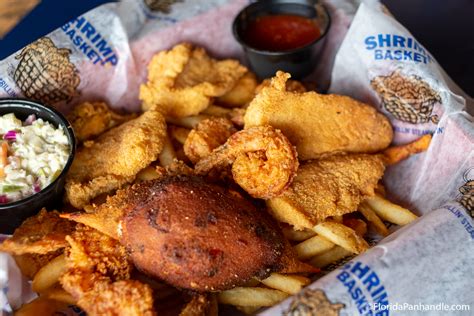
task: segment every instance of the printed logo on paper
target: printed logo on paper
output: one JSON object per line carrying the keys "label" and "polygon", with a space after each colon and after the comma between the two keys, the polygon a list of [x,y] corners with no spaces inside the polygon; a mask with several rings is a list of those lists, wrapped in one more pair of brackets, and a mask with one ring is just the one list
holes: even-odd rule
{"label": "printed logo on paper", "polygon": [[341,303],[334,303],[329,300],[326,295],[324,291],[319,289],[314,290],[308,288],[295,296],[294,300],[291,302],[289,307],[287,311],[282,314],[288,316],[322,315],[327,316],[340,316],[340,310],[346,306]]}
{"label": "printed logo on paper", "polygon": [[472,218],[474,218],[474,167],[470,167],[463,175],[463,179],[465,183],[459,188],[460,195],[459,201],[462,206],[467,210]]}
{"label": "printed logo on paper", "polygon": [[346,290],[359,314],[360,315],[370,315],[387,316],[391,313],[388,308],[389,304],[388,294],[381,279],[376,272],[368,265],[358,261],[353,261],[342,267],[336,277],[339,282],[343,285]]}
{"label": "printed logo on paper", "polygon": [[70,60],[70,50],[56,47],[52,40],[47,37],[43,37],[24,48],[15,58],[20,60],[20,61],[14,73],[14,80],[25,96],[31,99],[43,102],[47,104],[53,104],[62,101],[70,101],[77,93],[77,88],[80,82],[80,78],[77,70],[75,66]]}
{"label": "printed logo on paper", "polygon": [[179,2],[184,2],[184,0],[144,0],[145,5],[152,11],[159,12],[161,12],[165,14],[169,14],[171,11],[172,5]]}
{"label": "printed logo on paper", "polygon": [[441,104],[442,100],[438,92],[431,88],[428,83],[418,76],[414,75],[404,75],[399,68],[393,72],[386,76],[377,76],[372,79],[370,83],[372,87],[377,93],[381,99],[382,105],[385,109],[398,120],[414,124],[432,122],[437,124],[439,120],[437,115],[433,114],[434,105],[438,103]]}

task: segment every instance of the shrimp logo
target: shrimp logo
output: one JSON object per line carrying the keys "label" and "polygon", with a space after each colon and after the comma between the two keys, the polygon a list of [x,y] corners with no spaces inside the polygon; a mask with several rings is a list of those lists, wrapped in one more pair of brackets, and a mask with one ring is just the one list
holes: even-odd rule
{"label": "shrimp logo", "polygon": [[432,122],[437,124],[439,120],[437,115],[432,115],[434,104],[443,102],[438,92],[432,89],[421,77],[414,75],[407,76],[402,74],[399,68],[387,76],[378,76],[373,78],[370,83],[372,87],[377,93],[381,99],[383,107],[398,120],[414,124]]}
{"label": "shrimp logo", "polygon": [[461,196],[459,199],[460,204],[470,213],[470,216],[474,218],[474,167],[469,168],[471,169],[466,170],[466,171],[463,176],[463,179],[465,183],[459,189]]}
{"label": "shrimp logo", "polygon": [[287,316],[310,316],[314,315],[335,316],[340,316],[340,310],[346,306],[341,303],[334,303],[330,302],[325,293],[325,292],[319,289],[316,290],[308,289],[300,293],[295,298],[291,303],[287,311],[282,315]]}
{"label": "shrimp logo", "polygon": [[168,14],[171,12],[171,8],[173,4],[180,2],[183,2],[183,0],[144,0],[145,3],[148,8],[152,11],[158,11],[163,13]]}
{"label": "shrimp logo", "polygon": [[77,70],[74,64],[70,62],[69,57],[71,51],[68,49],[56,47],[50,38],[43,37],[24,48],[16,58],[20,60],[14,74],[14,80],[26,97],[49,104],[53,104],[62,101],[69,101],[77,94],[76,90],[80,82],[80,78]]}

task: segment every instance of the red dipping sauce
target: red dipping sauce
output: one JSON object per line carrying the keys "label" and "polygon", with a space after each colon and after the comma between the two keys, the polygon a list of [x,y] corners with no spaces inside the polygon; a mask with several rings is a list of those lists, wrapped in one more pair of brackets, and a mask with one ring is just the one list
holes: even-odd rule
{"label": "red dipping sauce", "polygon": [[259,50],[276,51],[281,51],[292,50],[307,45],[322,36],[320,30],[315,21],[308,18],[296,15],[269,15],[259,17],[254,21],[250,22],[248,26],[243,33],[243,40],[250,46]]}

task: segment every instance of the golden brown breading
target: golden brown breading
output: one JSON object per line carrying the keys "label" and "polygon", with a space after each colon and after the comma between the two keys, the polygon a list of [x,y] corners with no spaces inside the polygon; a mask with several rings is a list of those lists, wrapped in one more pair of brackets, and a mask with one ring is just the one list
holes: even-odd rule
{"label": "golden brown breading", "polygon": [[153,303],[151,287],[138,281],[130,280],[130,275],[133,267],[129,260],[125,249],[119,242],[96,230],[82,225],[78,225],[76,231],[66,239],[71,247],[66,250],[67,269],[65,273],[60,279],[61,284],[67,292],[71,294],[77,302],[78,306],[85,310],[89,315],[155,315],[152,309]]}
{"label": "golden brown breading", "polygon": [[153,300],[151,288],[147,285],[135,280],[123,280],[112,283],[102,282],[95,283],[91,291],[86,292],[82,298],[78,300],[78,305],[86,311],[88,315],[113,316],[119,315],[136,316],[152,316],[156,314],[153,308]]}
{"label": "golden brown breading", "polygon": [[273,216],[279,220],[290,224],[298,228],[311,228],[323,221],[326,217],[341,215],[355,211],[362,200],[374,195],[374,189],[383,175],[384,167],[382,155],[352,154],[348,155],[336,155],[303,163],[299,168],[298,173],[290,187],[280,196],[266,202]]}
{"label": "golden brown breading", "polygon": [[[286,90],[287,92],[291,92],[302,93],[307,91],[306,87],[300,82],[296,80],[292,80],[290,79],[286,81]],[[268,79],[264,79],[256,88],[255,91],[255,95],[259,94],[263,89],[263,88],[270,87],[271,85],[271,79],[266,78]]]}
{"label": "golden brown breading", "polygon": [[105,102],[85,102],[84,103],[77,105],[67,116],[68,121],[70,122],[77,140],[81,142],[91,139],[114,127],[123,123],[135,117],[135,114],[127,115],[121,115],[111,110]]}
{"label": "golden brown breading", "polygon": [[197,114],[209,106],[213,97],[221,96],[230,91],[236,83],[248,70],[236,60],[224,60],[218,61],[209,57],[204,49],[199,47],[194,47],[190,44],[184,43],[176,46],[170,50],[160,52],[153,57],[148,67],[148,82],[140,86],[140,98],[143,102],[142,109],[146,111],[152,108],[157,108],[167,116],[178,117],[183,117]]}
{"label": "golden brown breading", "polygon": [[140,116],[108,131],[100,136],[90,144],[79,149],[66,179],[66,197],[75,208],[82,209],[93,198],[103,193],[109,193],[121,187],[125,184],[132,182],[138,172],[157,159],[162,149],[166,131],[166,124],[162,114],[156,111],[148,111]]}
{"label": "golden brown breading", "polygon": [[283,192],[290,184],[295,175],[298,168],[298,162],[296,150],[282,132],[270,126],[257,126],[235,133],[229,137],[225,144],[218,147],[209,155],[200,160],[196,165],[195,168],[197,174],[207,174],[214,168],[219,169],[232,163],[232,170],[233,180],[252,196],[256,198],[268,199],[277,196]]}
{"label": "golden brown breading", "polygon": [[114,239],[119,240],[119,223],[124,214],[124,210],[127,205],[127,196],[126,190],[118,190],[115,195],[108,197],[105,203],[103,203],[97,206],[92,206],[90,211],[88,212],[67,213],[61,214],[61,217],[89,226]]}
{"label": "golden brown breading", "polygon": [[68,220],[60,218],[57,211],[48,212],[43,208],[38,214],[27,219],[23,222],[21,226],[16,229],[12,237],[5,240],[0,246],[0,251],[4,251],[14,255],[31,254],[44,254],[56,251],[67,246],[66,236],[74,231],[75,223]]}
{"label": "golden brown breading", "polygon": [[195,164],[201,159],[207,156],[216,148],[225,143],[230,136],[237,131],[230,120],[223,118],[209,118],[211,119],[206,119],[200,122],[197,127],[192,130],[188,135],[184,144],[184,152],[191,162]]}
{"label": "golden brown breading", "polygon": [[301,160],[305,160],[317,158],[324,154],[341,152],[370,153],[379,151],[387,147],[392,140],[393,132],[389,120],[370,106],[345,96],[335,95],[323,95],[315,92],[295,93],[286,90],[286,83],[290,75],[279,71],[271,82],[271,86],[263,89],[252,101],[245,114],[245,128],[268,124],[280,129],[296,147]]}
{"label": "golden brown breading", "polygon": [[254,98],[255,94],[255,90],[258,84],[257,79],[254,73],[248,71],[239,79],[231,90],[222,96],[217,98],[216,102],[223,105],[227,107],[239,107],[243,106],[247,104]]}

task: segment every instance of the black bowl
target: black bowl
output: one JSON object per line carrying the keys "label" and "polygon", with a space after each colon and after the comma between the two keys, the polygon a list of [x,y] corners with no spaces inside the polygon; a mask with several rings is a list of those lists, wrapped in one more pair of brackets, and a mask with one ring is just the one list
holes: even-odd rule
{"label": "black bowl", "polygon": [[[324,44],[330,25],[330,17],[327,9],[316,1],[306,0],[265,0],[253,3],[243,9],[234,20],[233,25],[233,34],[237,41],[242,45],[247,59],[253,71],[261,78],[267,78],[275,75],[278,70],[282,70],[291,74],[293,78],[298,79],[310,74],[314,69],[316,65],[318,56]],[[304,46],[292,50],[276,51],[261,50],[250,46],[243,40],[243,35],[250,22],[254,21],[257,17],[278,14],[288,14],[297,15],[312,19],[317,21],[321,32],[321,36],[312,42]]]}
{"label": "black bowl", "polygon": [[0,115],[11,113],[15,114],[17,118],[23,121],[31,114],[35,114],[37,118],[41,118],[57,127],[61,127],[68,138],[70,149],[69,157],[64,168],[58,177],[49,185],[41,191],[23,199],[15,202],[4,204],[0,204],[0,233],[7,234],[11,233],[27,218],[35,214],[43,207],[53,207],[61,203],[64,189],[65,178],[66,174],[72,163],[74,156],[76,143],[74,134],[71,126],[64,116],[52,108],[39,103],[27,100],[15,99],[0,99]]}

